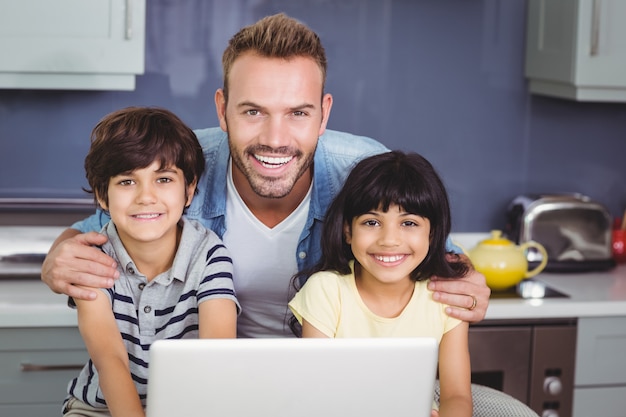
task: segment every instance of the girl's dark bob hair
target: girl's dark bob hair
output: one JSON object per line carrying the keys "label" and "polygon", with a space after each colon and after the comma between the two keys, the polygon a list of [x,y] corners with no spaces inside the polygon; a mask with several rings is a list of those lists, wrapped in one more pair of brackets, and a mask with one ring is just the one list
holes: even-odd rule
{"label": "girl's dark bob hair", "polygon": [[350,273],[349,261],[355,259],[350,246],[346,242],[344,234],[344,225],[350,226],[353,219],[372,210],[388,211],[390,206],[397,205],[405,211],[429,219],[430,223],[430,242],[428,254],[424,260],[411,274],[411,278],[416,281],[426,279],[434,275],[446,278],[465,276],[469,267],[457,256],[446,256],[446,241],[451,229],[451,218],[448,197],[443,183],[431,163],[417,153],[406,153],[399,151],[393,151],[366,158],[355,165],[346,180],[343,187],[330,206],[326,214],[322,235],[321,248],[321,259],[312,272],[324,270],[334,270],[342,274]]}

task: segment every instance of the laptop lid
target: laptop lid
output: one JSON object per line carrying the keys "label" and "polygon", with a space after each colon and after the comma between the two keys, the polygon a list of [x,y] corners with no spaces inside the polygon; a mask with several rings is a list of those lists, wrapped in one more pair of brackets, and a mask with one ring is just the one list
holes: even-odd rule
{"label": "laptop lid", "polygon": [[348,416],[367,417],[395,416],[429,417],[433,402],[433,392],[438,357],[436,340],[428,338],[323,339],[209,339],[161,340],[151,345],[147,406],[147,417],[198,416],[238,417],[261,416],[284,417],[344,417]]}

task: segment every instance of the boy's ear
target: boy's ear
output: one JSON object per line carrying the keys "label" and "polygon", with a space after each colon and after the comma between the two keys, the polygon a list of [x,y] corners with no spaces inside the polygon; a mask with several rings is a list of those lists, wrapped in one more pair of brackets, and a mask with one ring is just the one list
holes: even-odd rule
{"label": "boy's ear", "polygon": [[351,229],[350,225],[346,222],[344,222],[343,231],[344,237],[346,241],[347,244],[351,244]]}
{"label": "boy's ear", "polygon": [[96,198],[97,202],[102,210],[107,211],[108,211],[108,209],[107,205],[104,200],[105,199],[100,198],[96,193]]}
{"label": "boy's ear", "polygon": [[195,194],[197,183],[197,179],[195,179],[192,183],[188,184],[186,190],[186,196],[185,194],[186,200],[185,207],[189,207]]}

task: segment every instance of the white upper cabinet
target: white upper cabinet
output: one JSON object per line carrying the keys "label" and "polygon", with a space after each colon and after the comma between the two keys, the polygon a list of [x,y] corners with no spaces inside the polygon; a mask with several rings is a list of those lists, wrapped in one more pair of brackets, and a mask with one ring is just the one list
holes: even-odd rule
{"label": "white upper cabinet", "polygon": [[583,101],[614,102],[626,102],[626,0],[528,0],[526,59],[525,72],[532,93]]}
{"label": "white upper cabinet", "polygon": [[135,86],[135,75],[144,73],[145,41],[145,0],[0,0],[0,88],[15,89],[111,90],[133,90]]}

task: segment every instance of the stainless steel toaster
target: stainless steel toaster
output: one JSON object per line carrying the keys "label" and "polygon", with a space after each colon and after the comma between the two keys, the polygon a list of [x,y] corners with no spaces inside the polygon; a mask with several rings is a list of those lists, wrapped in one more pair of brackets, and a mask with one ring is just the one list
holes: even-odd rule
{"label": "stainless steel toaster", "polygon": [[[519,244],[532,240],[541,243],[545,248],[549,258],[545,271],[564,272],[593,271],[610,269],[616,265],[612,256],[612,217],[605,207],[581,194],[551,194],[545,195],[530,194],[519,196],[512,200],[507,209],[507,219],[504,231],[509,239]],[[528,254],[529,263],[534,264],[540,261],[541,255],[538,251]]]}

